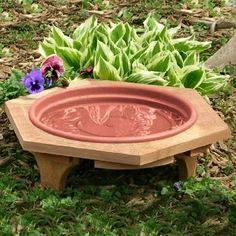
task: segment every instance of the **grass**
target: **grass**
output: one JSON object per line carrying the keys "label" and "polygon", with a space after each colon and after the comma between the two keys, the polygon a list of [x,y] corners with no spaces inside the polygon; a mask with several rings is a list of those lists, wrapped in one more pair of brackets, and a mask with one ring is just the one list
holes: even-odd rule
{"label": "grass", "polygon": [[[234,235],[234,227],[236,220],[235,210],[236,206],[236,190],[230,192],[217,181],[205,177],[200,181],[192,179],[182,183],[182,189],[179,191],[174,188],[173,183],[163,180],[152,184],[147,180],[150,175],[149,171],[138,171],[141,176],[146,177],[147,186],[137,179],[137,171],[126,173],[128,177],[136,178],[132,185],[124,177],[117,181],[116,177],[120,177],[120,173],[115,173],[111,171],[103,171],[103,178],[95,178],[99,173],[91,168],[77,170],[80,174],[79,188],[74,182],[61,194],[53,190],[42,190],[39,186],[39,179],[38,172],[34,167],[36,163],[26,154],[19,150],[8,150],[15,159],[0,172],[0,195],[1,199],[0,222],[0,229],[1,235],[13,235],[17,233],[21,235],[140,235],[140,231],[145,235],[221,235],[221,231],[226,235]],[[23,164],[19,171],[19,162]],[[155,169],[150,171],[154,173]]]}
{"label": "grass", "polygon": [[[198,177],[182,182],[182,190],[177,190],[173,184],[178,181],[176,165],[145,170],[125,171],[108,171],[94,169],[90,161],[86,162],[72,171],[68,179],[67,189],[61,193],[48,189],[42,189],[40,185],[39,172],[35,161],[30,154],[22,150],[0,106],[1,121],[5,124],[0,127],[0,132],[3,136],[0,140],[0,236],[23,235],[56,235],[107,236],[111,235],[144,236],[168,235],[173,236],[222,236],[234,236],[236,220],[236,178],[231,174],[235,172],[235,163],[231,160],[233,154],[228,151],[226,155],[229,161],[223,169],[223,179],[229,175],[230,184],[224,185],[220,177],[218,181],[210,178],[207,168],[213,157],[209,154],[199,157]],[[0,36],[0,59],[12,57],[3,53],[4,48],[9,48],[13,56],[30,63],[32,59],[26,56],[32,49],[36,49],[40,40],[48,33],[48,25],[53,23],[46,18],[41,21],[21,21],[16,25],[9,26]],[[40,1],[40,8],[45,9],[45,4],[49,4],[49,8],[52,12],[49,17],[55,19],[54,23],[63,26],[66,21],[65,32],[71,31],[71,27],[85,17],[87,13],[79,4],[69,12],[59,7],[68,6],[66,1],[60,0]],[[236,103],[229,89],[210,100],[215,109],[221,114],[231,127],[233,137],[228,143],[228,148],[236,144],[236,129],[233,111]],[[120,19],[138,24],[146,17],[147,12],[162,5],[163,0],[156,1],[144,0],[138,2],[136,6],[123,6],[119,8],[120,13]],[[24,13],[24,4],[19,4],[14,0],[0,2],[0,20],[2,12],[7,12],[12,17],[16,8],[19,13]],[[155,9],[160,19],[167,18],[167,23],[171,25],[177,25],[180,18],[172,19],[168,18],[181,3],[186,3],[186,1],[176,1],[176,5],[169,9]],[[201,25],[193,26],[198,38],[206,39],[210,35],[207,28]],[[228,30],[223,37],[215,37],[213,47],[217,48],[226,43],[232,32]],[[6,83],[5,91],[12,91],[11,98],[21,93],[20,88],[16,89],[13,83]],[[232,75],[231,85],[235,88],[235,70],[233,66],[226,67],[224,71]],[[57,19],[56,11],[59,8],[67,18]],[[12,44],[25,52],[21,54],[13,49]],[[16,60],[12,66],[21,70]],[[84,1],[89,9],[91,1]],[[190,34],[188,28],[181,34]],[[101,9],[106,11],[106,6],[102,5]],[[207,57],[212,55],[213,51],[209,51]],[[99,5],[102,1],[95,1]],[[33,14],[27,10],[26,14]],[[207,10],[210,6],[204,6]],[[6,18],[4,22],[8,22]]]}

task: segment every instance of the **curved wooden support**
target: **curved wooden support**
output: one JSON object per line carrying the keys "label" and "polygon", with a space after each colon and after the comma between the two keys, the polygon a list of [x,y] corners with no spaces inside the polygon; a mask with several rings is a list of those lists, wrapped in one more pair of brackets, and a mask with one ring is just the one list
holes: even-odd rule
{"label": "curved wooden support", "polygon": [[175,156],[176,159],[179,167],[179,178],[182,180],[189,178],[187,177],[195,176],[196,174],[197,160],[197,156],[190,157],[190,156],[184,154],[180,154]]}
{"label": "curved wooden support", "polygon": [[57,155],[41,153],[33,153],[36,159],[39,169],[40,173],[41,185],[44,187],[48,187],[53,188],[60,191],[63,191],[66,181],[68,174],[73,167],[79,164],[80,160],[80,159],[76,158]]}

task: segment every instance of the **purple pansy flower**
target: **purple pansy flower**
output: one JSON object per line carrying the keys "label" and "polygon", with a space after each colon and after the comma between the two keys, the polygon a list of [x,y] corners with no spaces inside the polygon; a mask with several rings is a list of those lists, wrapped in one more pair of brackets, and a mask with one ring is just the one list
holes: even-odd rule
{"label": "purple pansy flower", "polygon": [[174,186],[177,190],[181,190],[182,187],[181,182],[176,182],[174,185]]}
{"label": "purple pansy flower", "polygon": [[49,57],[43,62],[42,67],[42,69],[41,69],[43,77],[45,78],[48,85],[51,86],[53,82],[57,81],[62,74],[64,73],[64,69],[63,62],[61,58],[55,55]]}
{"label": "purple pansy flower", "polygon": [[29,93],[35,94],[33,93],[38,93],[44,90],[44,79],[40,70],[36,69],[34,70],[32,70],[22,81],[22,82],[27,89]]}

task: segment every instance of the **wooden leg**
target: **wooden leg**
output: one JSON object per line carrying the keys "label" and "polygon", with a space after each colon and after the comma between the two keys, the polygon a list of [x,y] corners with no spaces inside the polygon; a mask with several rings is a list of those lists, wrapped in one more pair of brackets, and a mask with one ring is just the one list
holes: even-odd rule
{"label": "wooden leg", "polygon": [[191,157],[187,155],[183,154],[180,154],[174,157],[176,158],[179,168],[179,176],[181,180],[187,179],[188,177],[195,176],[196,172],[197,160],[197,156]]}
{"label": "wooden leg", "polygon": [[53,188],[59,191],[63,190],[65,186],[67,176],[72,167],[78,165],[80,160],[77,158],[62,156],[50,154],[38,153],[33,153],[36,159],[39,169],[40,173],[41,185],[44,187],[48,187]]}

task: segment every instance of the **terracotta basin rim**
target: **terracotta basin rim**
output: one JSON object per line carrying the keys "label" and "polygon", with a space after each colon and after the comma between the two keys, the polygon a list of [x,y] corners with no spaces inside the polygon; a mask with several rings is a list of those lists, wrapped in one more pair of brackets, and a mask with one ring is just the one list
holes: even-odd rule
{"label": "terracotta basin rim", "polygon": [[[193,105],[187,100],[170,92],[163,88],[145,85],[142,86],[134,84],[123,83],[118,85],[85,85],[66,89],[62,91],[44,96],[33,103],[29,110],[29,117],[32,123],[38,128],[51,134],[65,138],[79,141],[101,143],[131,143],[152,141],[173,136],[186,130],[192,126],[197,121],[197,113]],[[46,109],[48,110],[54,107],[62,105],[74,99],[93,99],[94,95],[96,99],[101,99],[102,101],[108,99],[112,100],[117,98],[124,99],[128,96],[129,100],[135,99],[138,101],[142,101],[146,103],[160,102],[164,106],[170,106],[174,109],[181,111],[183,115],[188,117],[186,122],[180,126],[169,130],[144,136],[122,137],[111,137],[79,135],[52,128],[39,121],[41,116],[45,111],[44,107],[42,110],[43,103],[47,105]],[[98,91],[95,95],[92,93],[86,95],[86,91],[91,91],[89,92]],[[81,93],[85,92],[85,94]]]}

